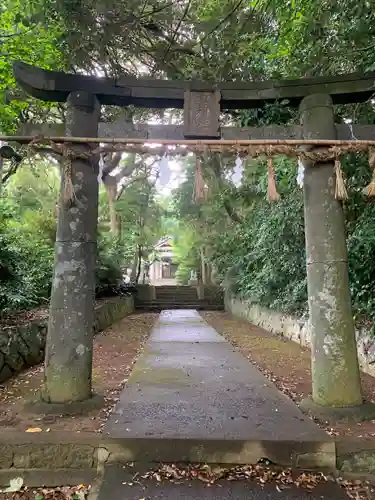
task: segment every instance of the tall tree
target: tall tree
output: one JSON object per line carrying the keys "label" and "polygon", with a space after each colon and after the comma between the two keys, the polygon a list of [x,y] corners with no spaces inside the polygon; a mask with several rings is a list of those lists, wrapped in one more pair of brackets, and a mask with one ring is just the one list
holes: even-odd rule
{"label": "tall tree", "polygon": [[55,17],[47,19],[39,4],[31,0],[4,0],[0,7],[0,99],[4,105],[0,107],[0,132],[5,133],[16,132],[20,124],[31,120],[36,121],[61,121],[61,107],[44,103],[40,101],[30,99],[25,93],[17,88],[12,71],[12,64],[16,59],[48,69],[65,69],[67,61],[65,54],[67,47],[62,40],[63,26]]}

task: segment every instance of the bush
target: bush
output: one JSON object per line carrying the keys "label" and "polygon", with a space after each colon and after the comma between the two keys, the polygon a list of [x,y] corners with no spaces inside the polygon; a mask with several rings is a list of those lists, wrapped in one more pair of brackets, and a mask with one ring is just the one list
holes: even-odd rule
{"label": "bush", "polygon": [[[252,302],[274,309],[288,313],[300,314],[307,310],[307,290],[302,190],[296,186],[295,168],[284,169],[288,160],[284,160],[277,168],[279,189],[282,193],[282,199],[277,203],[268,203],[264,201],[257,201],[243,225],[231,226],[211,242],[213,250],[213,263],[223,278],[228,269],[232,269],[232,280],[234,274],[234,290]],[[375,204],[361,192],[368,183],[371,175],[366,159],[358,155],[351,155],[342,162],[347,181],[349,199],[344,206],[348,234],[347,236],[350,285],[354,314],[358,323],[366,322],[367,326],[375,324]],[[259,178],[257,188],[265,192],[265,176]]]}
{"label": "bush", "polygon": [[[54,252],[54,245],[56,233],[56,219],[51,211],[36,211],[26,210],[20,215],[17,211],[15,206],[6,199],[1,199],[0,234],[0,312],[5,313],[38,307],[49,302],[53,274]],[[132,293],[132,286],[124,284],[122,276],[122,263],[127,253],[125,244],[102,236],[99,240],[98,256],[96,270],[96,294],[98,298],[109,296],[127,294]]]}
{"label": "bush", "polygon": [[[0,243],[1,247],[0,258],[1,266],[0,289],[0,308],[4,312],[35,307],[48,301],[50,295],[53,267],[54,251],[50,236],[45,235],[36,221],[40,219],[40,213],[36,212],[34,217],[30,214],[26,214],[23,222],[15,220],[8,214],[4,213],[0,225]],[[54,226],[45,220],[50,232]],[[33,220],[35,225],[29,223]]]}
{"label": "bush", "polygon": [[375,324],[375,283],[374,279],[375,273],[375,205],[369,205],[364,210],[362,214],[358,219],[355,225],[353,223],[351,232],[348,236],[348,248],[349,274],[353,308],[357,321],[360,323],[367,320],[373,325]]}
{"label": "bush", "polygon": [[[303,210],[302,191],[296,186],[295,167],[289,160],[279,159],[277,171],[280,178],[278,184],[282,197],[278,203],[270,203],[265,200],[265,196],[254,201],[252,208],[243,224],[232,225],[211,243],[213,250],[212,262],[223,279],[228,269],[232,269],[231,277],[232,289],[250,301],[285,312],[302,312],[306,307],[307,295],[306,282]],[[258,177],[255,192],[266,191],[267,182],[264,172]]]}
{"label": "bush", "polygon": [[116,238],[112,238],[108,235],[104,234],[99,236],[98,249],[98,255],[96,267],[96,297],[99,298],[120,295],[126,295],[134,292],[134,284],[125,284],[123,277],[124,272],[123,267],[129,253],[131,256],[131,250],[124,240],[120,241]]}

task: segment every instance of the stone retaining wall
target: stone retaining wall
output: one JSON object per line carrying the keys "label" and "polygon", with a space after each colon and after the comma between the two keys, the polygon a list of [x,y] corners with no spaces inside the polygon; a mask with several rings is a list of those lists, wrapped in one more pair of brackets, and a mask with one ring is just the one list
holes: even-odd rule
{"label": "stone retaining wall", "polygon": [[[236,317],[246,320],[275,334],[280,334],[291,340],[296,342],[305,347],[310,347],[311,338],[308,317],[304,317],[300,318],[274,311],[249,302],[233,295],[226,294],[225,301],[225,309]],[[375,338],[365,329],[359,329],[356,331],[358,355],[361,370],[375,377]]]}
{"label": "stone retaining wall", "polygon": [[[45,345],[47,330],[47,319],[37,319],[25,325],[7,327],[0,330],[0,383],[7,380],[16,374],[27,368],[38,364],[42,362],[44,358]],[[134,302],[132,297],[117,297],[104,302],[96,307],[95,316],[94,334],[104,330],[112,324],[134,311]]]}
{"label": "stone retaining wall", "polygon": [[328,436],[323,441],[302,441],[259,440],[191,439],[165,438],[161,439],[147,438],[111,438],[94,433],[84,432],[75,434],[70,432],[59,431],[34,435],[27,435],[14,432],[3,433],[0,437],[0,470],[51,469],[73,469],[96,468],[101,464],[137,462],[169,462],[237,464],[255,464],[265,456],[273,462],[283,466],[316,468],[323,467],[334,470],[336,466],[336,450],[334,440]]}
{"label": "stone retaining wall", "polygon": [[207,304],[214,305],[223,305],[224,299],[224,290],[220,286],[214,285],[196,285],[197,290],[198,298],[205,301]]}
{"label": "stone retaining wall", "polygon": [[17,432],[11,432],[0,435],[0,487],[9,485],[11,479],[22,478],[24,485],[32,486],[52,486],[66,484],[61,478],[65,471],[65,481],[77,476],[77,482],[82,482],[82,477],[90,471],[100,473],[106,464],[124,464],[129,462],[166,463],[174,462],[224,464],[231,466],[239,464],[256,464],[260,458],[267,457],[280,466],[305,469],[325,469],[344,477],[353,473],[363,475],[372,480],[375,480],[375,445],[373,440],[342,438],[332,440],[327,435],[327,440],[320,442],[299,440],[295,441],[222,440],[166,439],[156,440],[152,438],[134,439],[112,439],[93,433],[52,432],[47,434],[24,434]]}
{"label": "stone retaining wall", "polygon": [[150,285],[146,284],[138,284],[137,287],[136,302],[144,302],[151,301],[156,299],[156,291],[155,286]]}
{"label": "stone retaining wall", "polygon": [[338,438],[336,442],[336,468],[343,473],[350,473],[375,475],[375,444],[373,439]]}

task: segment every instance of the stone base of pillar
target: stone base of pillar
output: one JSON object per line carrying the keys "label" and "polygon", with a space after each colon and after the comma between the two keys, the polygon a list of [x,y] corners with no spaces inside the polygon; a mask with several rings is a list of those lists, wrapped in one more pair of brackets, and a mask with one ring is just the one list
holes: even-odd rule
{"label": "stone base of pillar", "polygon": [[43,401],[42,397],[38,400],[30,401],[25,404],[25,409],[31,413],[37,414],[54,415],[85,415],[97,409],[101,409],[105,404],[105,399],[103,395],[93,393],[91,398],[80,401],[76,401],[60,403],[48,403]]}
{"label": "stone base of pillar", "polygon": [[375,419],[375,404],[370,402],[365,402],[362,404],[355,406],[341,408],[324,406],[318,404],[313,401],[311,397],[309,397],[302,400],[299,406],[300,410],[304,413],[306,413],[315,418],[322,421],[331,423],[344,422],[350,422],[348,421],[357,422],[366,421]]}

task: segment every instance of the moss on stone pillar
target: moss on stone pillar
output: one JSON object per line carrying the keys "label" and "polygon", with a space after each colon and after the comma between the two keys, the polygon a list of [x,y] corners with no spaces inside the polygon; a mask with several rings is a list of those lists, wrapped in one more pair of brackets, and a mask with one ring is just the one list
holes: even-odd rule
{"label": "moss on stone pillar", "polygon": [[[89,160],[73,159],[71,173],[74,196],[72,201],[65,200],[65,175],[62,176],[58,223],[55,248],[55,265],[53,278],[45,359],[45,376],[43,398],[47,403],[62,403],[82,401],[91,398],[92,358],[94,315],[95,269],[97,250],[98,182],[98,159]],[[85,92],[75,92],[68,97],[66,136],[78,136],[93,137],[97,135],[100,111],[100,106],[96,97]],[[90,145],[71,145],[70,147],[78,152],[87,152]]]}
{"label": "moss on stone pillar", "polygon": [[[362,400],[359,368],[348,278],[348,270],[345,225],[342,203],[335,199],[335,177],[333,163],[325,163],[311,164],[305,163],[304,184],[304,203],[308,296],[312,345],[312,398],[315,403],[329,407],[344,408],[360,405]],[[329,95],[316,94],[305,98],[301,104],[302,122],[304,139],[336,139],[332,101]]]}

